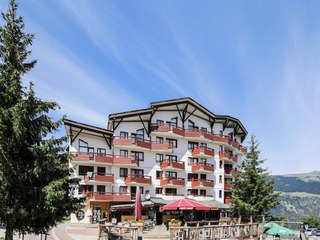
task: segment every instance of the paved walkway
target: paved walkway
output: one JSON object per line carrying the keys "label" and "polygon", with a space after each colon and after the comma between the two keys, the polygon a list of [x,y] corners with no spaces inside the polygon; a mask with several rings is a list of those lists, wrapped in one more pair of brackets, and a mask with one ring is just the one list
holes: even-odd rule
{"label": "paved walkway", "polygon": [[[72,224],[68,222],[65,222],[52,229],[47,237],[47,240],[97,240],[99,234],[98,225],[88,224],[89,225]],[[143,239],[168,240],[170,232],[166,229],[165,225],[155,226],[153,229],[147,231],[143,231],[142,235]],[[25,235],[23,240],[45,240],[45,236],[35,235]],[[5,237],[5,229],[0,229],[0,237]],[[14,236],[14,240],[22,240],[22,237],[17,234]]]}

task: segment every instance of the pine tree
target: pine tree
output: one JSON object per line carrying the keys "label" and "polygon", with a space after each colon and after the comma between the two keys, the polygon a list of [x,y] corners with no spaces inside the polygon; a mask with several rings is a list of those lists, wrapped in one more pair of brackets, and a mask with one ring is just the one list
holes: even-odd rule
{"label": "pine tree", "polygon": [[0,207],[0,222],[6,226],[6,240],[12,240],[14,229],[23,233],[46,233],[48,229],[64,219],[64,217],[79,207],[80,200],[73,198],[74,191],[80,180],[72,178],[67,165],[68,157],[63,147],[67,137],[58,138],[54,137],[63,121],[54,121],[48,115],[49,111],[55,110],[59,107],[57,103],[44,101],[36,97],[32,82],[28,89],[22,85],[23,76],[31,70],[36,65],[36,60],[28,61],[31,51],[27,49],[32,45],[34,35],[24,33],[24,22],[22,17],[17,15],[17,5],[14,0],[10,0],[8,12],[2,14],[5,24],[0,30]]}
{"label": "pine tree", "polygon": [[266,214],[270,210],[277,206],[280,202],[279,197],[280,193],[275,193],[275,183],[274,179],[271,179],[269,174],[266,169],[263,169],[260,165],[266,160],[259,160],[260,150],[258,151],[259,143],[253,134],[249,143],[250,146],[248,151],[242,164],[242,172],[235,175],[235,181],[232,185],[231,189],[232,193],[232,203],[231,208],[233,212],[236,216],[253,215],[253,216]]}

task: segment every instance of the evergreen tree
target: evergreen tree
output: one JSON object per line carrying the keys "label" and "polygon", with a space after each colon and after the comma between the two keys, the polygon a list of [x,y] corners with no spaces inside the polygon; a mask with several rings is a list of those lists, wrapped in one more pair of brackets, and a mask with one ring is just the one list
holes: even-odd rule
{"label": "evergreen tree", "polygon": [[238,216],[247,215],[259,215],[266,214],[270,210],[277,206],[280,202],[279,197],[280,193],[275,193],[275,181],[271,179],[269,174],[266,169],[263,169],[260,165],[266,160],[259,160],[259,155],[261,151],[259,149],[258,151],[259,143],[253,134],[249,143],[250,147],[248,152],[246,153],[244,161],[242,163],[242,172],[235,175],[235,181],[232,185],[231,189],[232,193],[232,201],[231,208],[234,214]]}
{"label": "evergreen tree", "polygon": [[63,220],[65,216],[76,210],[79,206],[80,200],[73,198],[74,191],[80,181],[71,177],[71,171],[67,168],[68,158],[63,147],[67,137],[55,138],[54,135],[62,124],[61,120],[56,122],[48,115],[49,111],[56,110],[59,106],[54,102],[43,101],[35,96],[32,82],[28,89],[22,85],[22,77],[32,69],[36,63],[36,60],[28,61],[31,51],[27,49],[31,46],[34,35],[24,33],[24,22],[22,17],[17,15],[17,5],[14,0],[10,0],[8,12],[2,14],[5,24],[0,29],[0,207],[0,222],[6,226],[6,240],[13,240],[13,231],[17,230],[23,233],[44,233],[51,227]]}

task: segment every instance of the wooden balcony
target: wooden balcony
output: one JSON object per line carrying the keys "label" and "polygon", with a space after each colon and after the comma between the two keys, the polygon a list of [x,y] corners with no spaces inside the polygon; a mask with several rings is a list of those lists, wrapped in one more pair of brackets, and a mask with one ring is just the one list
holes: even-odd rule
{"label": "wooden balcony", "polygon": [[129,174],[125,179],[125,183],[130,185],[134,185],[138,184],[143,185],[151,185],[152,181],[151,180],[151,176],[145,176],[141,175]]}
{"label": "wooden balcony", "polygon": [[213,164],[203,163],[190,163],[192,172],[213,172],[214,170],[214,166]]}
{"label": "wooden balcony", "polygon": [[203,137],[209,140],[214,141],[214,134],[209,132],[202,132]]}
{"label": "wooden balcony", "polygon": [[109,155],[96,154],[95,157],[95,161],[101,163],[113,164],[114,156],[115,155],[107,154]]}
{"label": "wooden balcony", "polygon": [[191,186],[194,187],[212,188],[214,187],[214,182],[213,180],[203,179],[191,179]]}
{"label": "wooden balcony", "polygon": [[244,153],[247,153],[247,148],[242,146],[240,146],[240,151]]}
{"label": "wooden balcony", "polygon": [[126,146],[130,145],[129,146],[133,144],[134,141],[135,143],[134,139],[133,139],[130,137],[123,137],[117,136],[115,137],[114,137],[113,141],[113,145],[116,146]]}
{"label": "wooden balcony", "polygon": [[172,131],[172,125],[168,123],[161,125],[157,125],[156,123],[152,123],[154,124],[151,124],[151,131],[154,132],[160,132],[165,133],[171,131]]}
{"label": "wooden balcony", "polygon": [[169,160],[165,160],[161,163],[160,167],[161,169],[166,170],[184,170],[185,168],[185,163],[182,161]]}
{"label": "wooden balcony", "polygon": [[136,146],[148,149],[151,149],[151,142],[149,140],[141,139],[136,139],[135,143],[136,145]]}
{"label": "wooden balcony", "polygon": [[199,138],[201,135],[201,133],[198,128],[188,128],[190,129],[186,129],[184,132],[184,136],[187,138]]}
{"label": "wooden balcony", "polygon": [[231,186],[229,183],[225,183],[224,185],[224,189],[227,190],[228,190],[232,187]]}
{"label": "wooden balcony", "polygon": [[214,140],[215,142],[226,143],[228,144],[232,142],[231,141],[229,137],[230,136],[226,136],[217,134],[215,135],[214,136]]}
{"label": "wooden balcony", "polygon": [[114,157],[113,161],[114,165],[123,166],[130,166],[135,167],[139,166],[139,160],[135,157],[127,155],[114,155]]}
{"label": "wooden balcony", "polygon": [[171,152],[173,147],[172,143],[166,142],[156,141],[152,141],[151,144],[151,150],[156,151],[158,151]]}
{"label": "wooden balcony", "polygon": [[107,183],[112,183],[114,182],[114,178],[113,174],[108,174],[100,175],[96,173],[93,173],[91,178],[87,175],[84,176],[84,180],[85,182],[92,181]]}
{"label": "wooden balcony", "polygon": [[123,201],[131,201],[131,194],[129,193],[121,193],[103,192],[96,192],[92,194],[91,200],[102,201],[116,201],[114,202]]}
{"label": "wooden balcony", "polygon": [[194,148],[192,152],[193,157],[202,157],[209,158],[214,157],[214,150],[210,148],[199,146],[195,148]]}
{"label": "wooden balcony", "polygon": [[83,154],[82,152],[78,154],[73,154],[72,161],[76,162],[79,161],[77,162],[89,161],[93,161],[94,159],[94,153],[84,152]]}
{"label": "wooden balcony", "polygon": [[172,129],[172,132],[175,134],[182,136],[184,136],[184,131],[185,133],[184,129],[176,126],[175,125]]}
{"label": "wooden balcony", "polygon": [[223,159],[225,160],[229,160],[235,162],[237,162],[237,155],[235,155],[229,152],[225,151],[222,151],[219,153],[219,157],[222,161]]}
{"label": "wooden balcony", "polygon": [[185,180],[184,178],[168,177],[164,177],[160,179],[160,185],[163,186],[169,186],[167,187],[172,186],[181,187],[185,186]]}

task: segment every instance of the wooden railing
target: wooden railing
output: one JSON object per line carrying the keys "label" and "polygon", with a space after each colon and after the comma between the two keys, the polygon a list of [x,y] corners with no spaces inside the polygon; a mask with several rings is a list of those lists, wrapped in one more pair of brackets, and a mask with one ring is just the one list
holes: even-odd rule
{"label": "wooden railing", "polygon": [[257,239],[262,235],[263,231],[263,225],[260,223],[251,223],[247,224],[225,225],[208,225],[200,227],[174,227],[170,228],[170,240],[182,240],[186,239],[190,240],[209,239],[225,239],[229,238],[238,239],[253,238]]}

